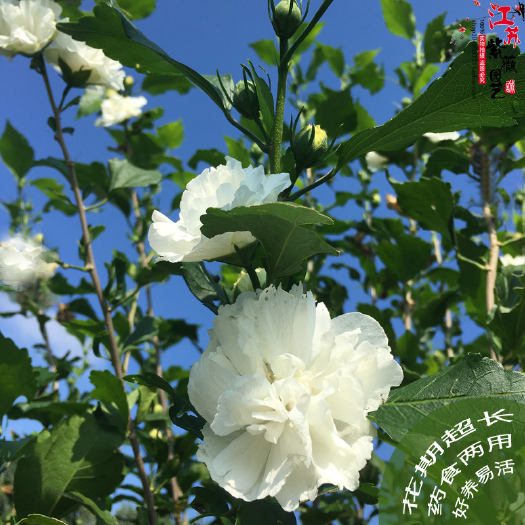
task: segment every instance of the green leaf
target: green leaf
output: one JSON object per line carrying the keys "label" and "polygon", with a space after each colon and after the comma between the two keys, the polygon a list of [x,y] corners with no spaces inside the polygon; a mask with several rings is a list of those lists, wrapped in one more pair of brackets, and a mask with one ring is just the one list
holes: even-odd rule
{"label": "green leaf", "polygon": [[86,294],[94,293],[95,291],[93,285],[85,279],[83,278],[78,286],[71,285],[61,273],[55,273],[52,278],[48,282],[48,286],[52,292],[61,295]]}
{"label": "green leaf", "polygon": [[380,0],[385,21],[388,30],[394,34],[408,39],[412,39],[414,35],[416,22],[415,17],[413,13],[411,4],[404,0]]}
{"label": "green leaf", "polygon": [[40,422],[45,428],[57,424],[66,417],[74,415],[81,415],[91,408],[91,404],[84,402],[63,401],[59,402],[46,400],[38,400],[28,403],[17,403],[8,411],[8,417],[10,420],[25,419],[31,419]]}
{"label": "green leaf", "polygon": [[40,433],[35,441],[26,448],[24,456],[18,462],[14,480],[14,500],[18,518],[23,518],[36,513],[60,517],[68,514],[78,508],[78,503],[63,497],[59,493],[77,491],[89,498],[104,498],[113,493],[123,478],[122,474],[123,462],[121,454],[116,451],[123,441],[123,435],[112,430],[107,422],[103,425],[93,413],[82,416],[74,416],[62,422],[50,431],[45,430]]}
{"label": "green leaf", "polygon": [[23,438],[19,438],[15,441],[11,440],[6,440],[4,439],[0,440],[0,474],[5,470],[5,465],[13,461],[14,461],[23,454],[24,447],[34,440],[36,436],[28,436]]}
{"label": "green leaf", "polygon": [[[495,127],[514,126],[516,118],[525,115],[525,92],[518,92],[512,97],[507,96],[502,99],[493,99],[490,84],[478,84],[477,79],[472,77],[472,60],[474,55],[477,65],[477,43],[471,42],[449,67],[443,76],[435,80],[420,97],[382,126],[376,127],[357,134],[341,146],[337,167],[338,169],[355,158],[372,150],[382,152],[399,150],[408,146],[425,133],[461,130],[466,128],[491,126]],[[525,82],[525,53],[517,58],[515,82]],[[500,60],[487,57],[487,70],[500,68]]]}
{"label": "green leaf", "polygon": [[89,85],[85,90],[80,100],[80,102],[76,117],[76,119],[92,114],[100,110],[103,99],[105,93],[105,89],[103,86],[93,85]]}
{"label": "green leaf", "polygon": [[505,371],[501,365],[492,359],[482,357],[478,354],[469,354],[456,364],[448,367],[434,375],[420,379],[404,387],[393,390],[386,403],[382,405],[372,414],[373,420],[377,423],[396,441],[400,441],[413,426],[430,413],[447,404],[461,399],[476,398],[481,404],[484,398],[507,399],[523,403],[525,394],[525,374],[513,371]]}
{"label": "green leaf", "polygon": [[249,231],[264,246],[265,256],[264,263],[268,272],[268,282],[272,282],[277,278],[292,275],[300,271],[302,263],[306,258],[321,253],[326,253],[337,256],[339,252],[324,241],[312,230],[300,227],[309,224],[332,224],[332,219],[312,209],[290,203],[279,202],[243,207],[237,207],[229,211],[211,208],[200,218],[203,224],[201,231],[206,237],[210,238],[226,232]]}
{"label": "green leaf", "polygon": [[422,177],[419,181],[415,182],[397,183],[391,179],[390,182],[394,188],[398,196],[398,204],[407,215],[418,222],[419,226],[425,229],[438,232],[447,239],[452,240],[451,231],[453,231],[453,221],[452,217],[455,204],[455,200],[451,190],[450,184],[436,178],[428,179]]}
{"label": "green leaf", "polygon": [[330,136],[335,136],[336,132],[340,134],[344,134],[353,132],[357,124],[357,115],[350,92],[350,87],[341,91],[335,91],[323,86],[321,94],[315,94],[310,96],[309,103],[315,110],[315,122]]}
{"label": "green leaf", "polygon": [[278,503],[265,500],[256,500],[251,502],[242,501],[240,507],[238,517],[239,525],[296,525],[297,521],[294,513],[285,511]]}
{"label": "green leaf", "polygon": [[228,156],[237,160],[241,162],[243,168],[247,168],[247,167],[252,165],[252,161],[249,152],[244,143],[243,137],[237,140],[226,136],[224,138],[228,148]]}
{"label": "green leaf", "polygon": [[512,307],[507,307],[501,303],[497,308],[489,324],[492,339],[496,348],[501,355],[506,356],[518,357],[525,361],[525,290],[521,283],[520,287],[512,288],[513,296],[517,299]]}
{"label": "green leaf", "polygon": [[158,333],[158,328],[153,317],[145,316],[137,325],[133,333],[128,337],[124,343],[124,349],[127,349],[132,346],[136,346],[144,342],[151,341],[152,337]]}
{"label": "green leaf", "polygon": [[118,525],[118,522],[116,518],[112,516],[110,512],[104,508],[101,508],[96,502],[79,492],[73,491],[72,492],[60,494],[64,497],[68,498],[81,504],[87,509],[95,516],[97,517],[97,525],[100,525],[100,521],[108,525]]}
{"label": "green leaf", "polygon": [[203,263],[181,263],[181,271],[186,284],[194,296],[206,307],[216,314],[218,313],[218,309],[214,302],[219,301],[226,305],[229,301],[224,291],[207,271]]}
{"label": "green leaf", "polygon": [[176,397],[176,395],[173,389],[169,383],[164,379],[156,374],[149,372],[142,374],[134,374],[125,376],[123,379],[129,382],[149,387],[150,388],[159,388],[165,391],[172,399]]}
{"label": "green leaf", "polygon": [[142,83],[142,90],[143,90],[153,95],[159,95],[171,90],[176,91],[181,94],[187,94],[194,86],[185,76],[179,73],[180,74],[162,75],[150,75],[145,77]]}
{"label": "green leaf", "polygon": [[450,45],[450,39],[444,30],[444,22],[446,13],[443,13],[432,20],[427,26],[424,36],[424,53],[426,62],[442,62],[446,59],[445,51]]}
{"label": "green leaf", "polygon": [[156,184],[162,180],[162,174],[157,170],[145,170],[133,165],[127,160],[121,160],[116,158],[109,161],[109,165],[111,174],[111,184],[110,191],[118,188],[127,187],[142,187]]}
{"label": "green leaf", "polygon": [[268,64],[272,66],[276,66],[278,62],[279,58],[279,52],[273,40],[262,40],[249,44],[249,45],[257,54],[259,58]]}
{"label": "green leaf", "polygon": [[93,370],[89,377],[90,381],[95,387],[91,392],[91,396],[95,399],[97,399],[108,405],[115,404],[123,418],[124,428],[127,426],[129,411],[126,394],[121,380],[109,371],[108,370],[102,371]]}
{"label": "green leaf", "polygon": [[7,119],[2,136],[0,138],[0,154],[4,162],[14,175],[19,179],[23,178],[33,165],[34,153],[26,138],[13,127]]}
{"label": "green leaf", "polygon": [[29,402],[32,400],[37,388],[36,375],[32,367],[31,361],[27,349],[19,349],[11,339],[7,339],[0,332],[0,419],[6,414],[13,403],[20,396],[25,396]]}
{"label": "green leaf", "polygon": [[134,420],[136,424],[138,424],[144,421],[149,411],[149,409],[152,403],[157,396],[157,390],[148,387],[143,385],[138,385],[139,397],[139,403],[137,408],[137,412]]}
{"label": "green leaf", "polygon": [[117,0],[118,6],[128,14],[134,20],[148,17],[155,9],[156,5],[156,0]]}
{"label": "green leaf", "polygon": [[376,247],[376,252],[385,265],[401,282],[405,283],[412,279],[420,272],[429,266],[429,262],[432,251],[432,246],[421,238],[410,235],[401,235],[396,238],[396,244],[386,241],[381,241]]}
{"label": "green leaf", "polygon": [[257,98],[258,99],[261,116],[261,120],[266,133],[270,134],[272,130],[274,121],[274,102],[273,95],[266,81],[257,74],[253,65],[248,61],[252,71],[253,80],[256,88]]}
{"label": "green leaf", "polygon": [[26,518],[22,519],[17,525],[66,525],[66,523],[60,520],[39,514],[31,514]]}
{"label": "green leaf", "polygon": [[454,146],[450,147],[439,147],[432,152],[424,171],[425,178],[440,177],[443,170],[447,170],[457,174],[465,174],[469,173],[470,165],[470,161],[468,153],[462,148]]}
{"label": "green leaf", "polygon": [[216,87],[205,78],[189,67],[171,58],[160,48],[148,39],[117,9],[105,3],[101,3],[93,8],[93,16],[87,16],[79,19],[77,23],[57,23],[57,28],[61,31],[87,43],[91,47],[103,50],[105,55],[119,62],[125,66],[136,68],[139,73],[159,75],[183,74],[210,97],[214,103],[224,110],[222,98]]}
{"label": "green leaf", "polygon": [[182,118],[181,120],[174,122],[166,124],[157,128],[157,135],[161,143],[164,148],[172,149],[177,148],[182,144],[184,137],[184,131],[182,122]]}
{"label": "green leaf", "polygon": [[426,64],[424,68],[421,72],[414,86],[414,97],[418,97],[420,95],[421,91],[428,83],[434,75],[435,73],[439,71],[439,67],[433,64]]}

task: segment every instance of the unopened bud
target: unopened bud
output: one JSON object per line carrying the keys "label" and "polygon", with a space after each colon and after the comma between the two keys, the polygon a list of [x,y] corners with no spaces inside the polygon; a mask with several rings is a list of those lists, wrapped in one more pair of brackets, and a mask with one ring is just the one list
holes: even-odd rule
{"label": "unopened bud", "polygon": [[126,76],[124,80],[124,84],[126,87],[130,87],[133,86],[134,82],[134,80],[132,76]]}
{"label": "unopened bud", "polygon": [[302,14],[298,4],[297,4],[296,0],[282,0],[275,8],[274,16],[272,22],[276,35],[282,39],[288,39],[292,37],[299,27],[302,21]]}
{"label": "unopened bud", "polygon": [[113,89],[109,88],[107,89],[105,94],[107,98],[108,98],[113,95],[117,94],[117,92]]}
{"label": "unopened bud", "polygon": [[255,86],[253,82],[241,80],[236,86],[233,97],[233,105],[240,114],[246,118],[253,120],[259,116],[259,105]]}
{"label": "unopened bud", "polygon": [[318,125],[314,126],[308,125],[299,132],[294,138],[292,147],[295,159],[298,165],[304,168],[312,167],[315,163],[325,155],[329,148],[327,133]]}
{"label": "unopened bud", "polygon": [[372,173],[384,168],[388,163],[388,158],[374,151],[371,151],[366,154],[365,159],[367,166],[368,170]]}

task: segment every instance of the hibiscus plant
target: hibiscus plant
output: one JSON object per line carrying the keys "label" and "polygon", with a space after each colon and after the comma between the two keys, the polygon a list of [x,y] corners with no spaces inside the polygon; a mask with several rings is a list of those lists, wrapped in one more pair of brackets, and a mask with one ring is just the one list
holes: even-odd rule
{"label": "hibiscus plant", "polygon": [[[438,409],[464,399],[525,401],[525,218],[525,187],[505,186],[506,175],[523,168],[524,62],[517,46],[504,45],[505,58],[515,62],[516,94],[493,98],[493,84],[477,82],[478,43],[462,37],[468,20],[446,25],[442,14],[419,32],[408,0],[379,0],[388,30],[414,44],[416,54],[395,70],[406,95],[393,118],[379,126],[354,95],[358,88],[375,96],[385,85],[385,71],[376,61],[377,51],[360,52],[348,66],[341,50],[320,42],[321,21],[334,0],[267,0],[269,38],[250,44],[261,64],[246,63],[236,73],[205,75],[173,58],[139,30],[141,18],[155,17],[155,0],[96,2],[92,13],[84,12],[81,0],[0,0],[0,55],[26,62],[35,78],[29,89],[44,92],[48,106],[32,117],[33,128],[51,129],[57,146],[39,161],[17,122],[6,121],[0,140],[3,188],[14,187],[15,198],[2,198],[10,220],[0,247],[0,283],[13,308],[0,314],[0,521],[11,525],[154,524],[290,525],[367,524],[378,518],[378,489],[390,449],[400,447],[412,428]],[[163,110],[149,106],[155,95],[167,93],[181,101],[192,88],[232,126],[224,151],[200,148],[184,161],[172,153],[184,140],[181,120],[160,124]],[[75,113],[97,133],[105,126],[112,141],[110,161],[77,162],[70,140]],[[78,262],[67,247],[45,245],[46,221],[58,214],[65,230],[79,231]],[[201,313],[197,319],[156,316],[155,296],[177,303],[183,287]],[[42,341],[29,352],[8,328],[21,316],[35,321]],[[49,327],[59,325],[78,341],[84,356],[58,355]],[[128,225],[127,239],[106,263],[97,256],[106,235],[125,237],[117,224]],[[164,365],[183,344],[196,349],[191,366]],[[524,485],[507,487],[504,509],[517,504]],[[321,80],[326,64],[339,81],[340,89],[328,89]],[[497,53],[487,57],[487,70],[498,69],[511,76]],[[465,179],[480,195],[470,203]],[[12,424],[30,419],[28,430]],[[123,68],[136,69],[134,80]],[[8,76],[9,61],[0,64]]]}

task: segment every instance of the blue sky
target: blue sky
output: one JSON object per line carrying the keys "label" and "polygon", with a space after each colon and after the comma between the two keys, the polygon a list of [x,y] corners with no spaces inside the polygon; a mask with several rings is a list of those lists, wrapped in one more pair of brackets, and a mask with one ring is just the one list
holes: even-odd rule
{"label": "blue sky", "polygon": [[[159,0],[157,10],[150,18],[135,22],[139,29],[174,58],[203,74],[231,73],[236,82],[242,78],[240,63],[250,60],[257,65],[260,61],[248,44],[260,40],[273,38],[271,25],[267,17],[266,0],[202,0],[198,1]],[[381,48],[375,60],[385,66],[386,86],[380,93],[370,97],[367,91],[357,88],[353,93],[379,125],[392,117],[406,92],[397,85],[394,69],[402,61],[411,59],[415,49],[408,40],[392,35],[385,26],[379,0],[356,1],[335,0],[323,18],[325,25],[318,38],[321,43],[341,48],[348,64],[353,64],[353,56],[358,52]],[[35,157],[60,156],[60,152],[46,123],[50,110],[41,78],[29,68],[29,61],[21,56],[10,61],[0,56],[0,129],[6,120],[27,137],[35,152]],[[183,119],[185,139],[182,145],[174,154],[186,162],[198,148],[216,148],[226,152],[223,136],[239,136],[209,99],[195,88],[184,97],[173,92],[158,97],[148,96],[147,110],[162,105],[166,110],[159,124]],[[155,312],[167,318],[182,318],[201,325],[201,346],[207,345],[206,330],[212,326],[213,314],[197,302],[187,290],[182,279],[173,278],[168,284],[154,286],[153,293]],[[66,113],[64,124],[75,126],[75,135],[66,139],[72,158],[79,162],[107,161],[117,155],[106,149],[112,142],[104,129],[94,127],[95,115],[74,122],[73,110]],[[47,247],[58,247],[62,261],[77,264],[77,243],[81,235],[78,219],[52,211],[35,232],[43,233]],[[93,245],[100,272],[105,279],[103,262],[111,259],[111,251],[116,248],[132,255],[127,237],[128,228],[121,214],[108,206],[103,213],[89,216],[90,225],[105,224],[107,230]],[[429,21],[447,10],[446,24],[452,23],[458,18],[484,16],[471,0],[415,0],[413,4],[417,30],[423,33]],[[18,317],[0,320],[0,330],[19,344],[30,348],[41,341],[36,322]],[[69,349],[79,354],[79,344],[56,323],[50,323],[50,343],[58,356]],[[175,364],[190,366],[199,356],[190,343],[182,343],[164,355],[164,366]],[[354,311],[357,303],[367,300],[357,283],[348,281],[344,273],[337,273],[338,277],[348,285],[349,295],[344,311]],[[16,189],[12,176],[5,166],[0,164],[1,200],[14,199]],[[167,182],[158,199],[158,209],[165,212],[176,192]],[[325,65],[318,78],[327,86],[339,90],[338,80]],[[379,171],[373,182],[383,196],[392,189]],[[524,183],[522,173],[511,173],[505,181],[510,190]],[[31,179],[58,175],[46,168],[35,168],[27,175]],[[0,239],[7,237],[8,215],[0,206]],[[357,182],[347,178],[336,182],[338,188],[349,192],[357,189]],[[50,69],[52,84],[58,97],[63,87],[62,79]],[[464,177],[447,177],[462,189],[474,190]],[[27,194],[38,208],[46,201],[38,192],[29,190]],[[15,307],[5,295],[0,297],[0,311],[10,311]],[[108,364],[92,356],[95,368],[103,368]],[[81,277],[71,270],[66,276],[74,282]],[[275,69],[262,64],[275,81]],[[311,0],[312,13],[320,4],[320,0]],[[330,190],[321,189],[319,195],[330,198]],[[132,75],[140,86],[141,76],[132,70]],[[285,109],[285,120],[290,118],[291,105]],[[42,360],[31,350],[36,365]],[[17,422],[13,428],[32,428]],[[91,9],[92,2],[85,2],[85,9]],[[201,163],[198,172],[205,168]]]}

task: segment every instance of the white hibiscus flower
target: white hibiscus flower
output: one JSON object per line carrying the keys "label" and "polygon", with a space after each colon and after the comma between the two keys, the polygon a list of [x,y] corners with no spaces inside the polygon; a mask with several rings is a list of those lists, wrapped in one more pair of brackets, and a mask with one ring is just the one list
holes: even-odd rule
{"label": "white hibiscus flower", "polygon": [[107,127],[124,122],[130,118],[140,116],[142,113],[142,107],[147,104],[146,98],[142,96],[136,97],[118,95],[118,93],[111,93],[101,104],[102,117],[101,117],[95,121],[95,125]]}
{"label": "white hibiscus flower", "polygon": [[277,201],[278,195],[291,184],[289,174],[283,173],[266,176],[262,166],[243,169],[240,161],[227,157],[227,164],[205,170],[188,184],[181,198],[179,222],[175,223],[158,211],[154,211],[152,215],[153,223],[149,230],[148,237],[150,245],[160,255],[159,259],[174,262],[195,262],[214,259],[235,253],[235,246],[241,248],[253,243],[255,239],[250,232],[233,232],[221,234],[209,239],[200,233],[202,225],[200,218],[209,207],[229,210],[239,206],[246,206]]}
{"label": "white hibiscus flower", "polygon": [[0,0],[0,53],[11,58],[20,53],[30,56],[42,50],[57,34],[56,23],[62,10],[59,4],[52,0]]}
{"label": "white hibiscus flower", "polygon": [[45,262],[41,255],[46,251],[44,247],[32,241],[26,241],[18,237],[14,237],[4,242],[0,242],[0,279],[3,283],[12,287],[17,287],[31,284],[38,279],[46,279],[50,277],[57,268],[57,264]]}
{"label": "white hibiscus flower", "polygon": [[366,416],[386,399],[391,387],[399,385],[403,376],[401,367],[394,361],[384,331],[374,319],[359,313],[346,314],[331,320],[324,303],[316,305],[312,293],[302,294],[302,286],[294,286],[290,293],[272,286],[262,291],[242,293],[233,305],[222,306],[209,333],[211,341],[201,358],[191,369],[188,390],[192,405],[206,421],[197,459],[206,463],[212,478],[234,496],[249,501],[273,495],[286,511],[294,511],[301,501],[315,499],[320,485],[328,483],[353,491],[359,486],[359,472],[371,456],[375,429]]}
{"label": "white hibiscus flower", "polygon": [[124,83],[125,74],[120,63],[105,56],[102,50],[93,48],[80,41],[75,40],[70,36],[63,33],[59,33],[51,46],[44,51],[45,58],[52,65],[56,71],[61,72],[58,60],[62,59],[73,72],[90,69],[91,73],[86,83],[90,84],[103,85],[118,91],[124,89]]}

